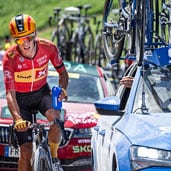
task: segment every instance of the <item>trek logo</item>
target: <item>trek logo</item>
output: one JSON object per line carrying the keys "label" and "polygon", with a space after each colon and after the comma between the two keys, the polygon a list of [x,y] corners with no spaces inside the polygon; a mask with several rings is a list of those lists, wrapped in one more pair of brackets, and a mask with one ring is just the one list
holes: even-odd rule
{"label": "trek logo", "polygon": [[83,152],[87,153],[91,152],[91,145],[86,145],[82,146],[73,146],[73,153],[79,153]]}

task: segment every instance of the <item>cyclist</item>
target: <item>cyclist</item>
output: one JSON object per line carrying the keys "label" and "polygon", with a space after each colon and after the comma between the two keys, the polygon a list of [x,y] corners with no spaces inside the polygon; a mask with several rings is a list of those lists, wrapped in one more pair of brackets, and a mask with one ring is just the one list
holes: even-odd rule
{"label": "cyclist", "polygon": [[[63,91],[59,97],[60,100],[65,100],[67,96],[66,90],[68,83],[68,74],[65,67],[61,57],[60,58],[58,50],[53,43],[47,40],[39,38],[36,33],[36,24],[34,19],[30,16],[26,14],[19,14],[11,19],[9,26],[10,33],[16,44],[9,48],[6,52],[3,59],[3,65],[4,77],[6,92],[7,103],[14,120],[16,131],[17,129],[17,135],[21,151],[20,152],[20,157],[18,163],[18,171],[30,171],[31,167],[30,160],[32,156],[32,135],[31,131],[28,127],[29,123],[32,122],[32,110],[38,110],[47,117],[48,121],[52,121],[56,118],[60,118],[60,111],[55,111],[52,107],[52,103],[51,92],[48,85],[47,80],[48,64],[49,60],[54,66],[59,74],[59,86],[61,86]],[[48,136],[49,144],[51,151],[51,153],[53,160],[55,166],[58,161],[57,156],[57,152],[61,137],[59,128],[55,125],[51,125]]]}

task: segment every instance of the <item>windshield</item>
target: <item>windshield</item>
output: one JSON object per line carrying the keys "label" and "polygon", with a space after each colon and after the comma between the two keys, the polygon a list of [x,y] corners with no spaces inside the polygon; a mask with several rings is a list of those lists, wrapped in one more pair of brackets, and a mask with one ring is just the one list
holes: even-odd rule
{"label": "windshield", "polygon": [[171,67],[169,66],[168,66],[160,68],[158,67],[146,70],[145,70],[144,74],[144,78],[141,78],[138,88],[136,97],[133,111],[137,113],[142,113],[142,106],[144,110],[144,111],[152,113],[169,112],[171,111]]}
{"label": "windshield", "polygon": [[[88,103],[92,103],[104,97],[104,95],[101,83],[99,78],[98,77],[94,77],[87,75],[81,74],[77,74],[77,76],[74,74],[69,73],[69,82],[67,90],[68,94],[68,102]],[[57,84],[58,81],[56,76],[48,76],[48,82],[50,86],[51,87]]]}

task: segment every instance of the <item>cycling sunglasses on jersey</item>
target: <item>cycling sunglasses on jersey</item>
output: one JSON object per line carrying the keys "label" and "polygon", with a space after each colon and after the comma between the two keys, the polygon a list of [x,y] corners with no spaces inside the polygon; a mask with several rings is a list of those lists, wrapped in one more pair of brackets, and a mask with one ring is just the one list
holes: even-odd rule
{"label": "cycling sunglasses on jersey", "polygon": [[31,36],[23,37],[15,39],[15,42],[20,45],[24,44],[25,41],[30,42],[33,40],[34,40],[35,36],[36,35],[29,35]]}

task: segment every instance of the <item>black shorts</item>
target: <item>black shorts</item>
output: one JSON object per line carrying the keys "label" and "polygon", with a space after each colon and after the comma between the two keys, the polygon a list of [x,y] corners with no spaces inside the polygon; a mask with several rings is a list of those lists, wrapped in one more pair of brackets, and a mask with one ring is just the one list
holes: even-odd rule
{"label": "black shorts", "polygon": [[[50,89],[47,83],[42,88],[36,91],[27,93],[22,93],[16,92],[16,96],[18,104],[20,109],[20,113],[23,120],[27,120],[31,122],[32,122],[33,111],[38,111],[45,116],[45,112],[49,109],[52,109],[52,98],[50,93]],[[17,134],[19,145],[21,145],[27,142],[32,142],[33,138],[32,137],[32,131],[30,130],[23,132],[17,132]]]}

